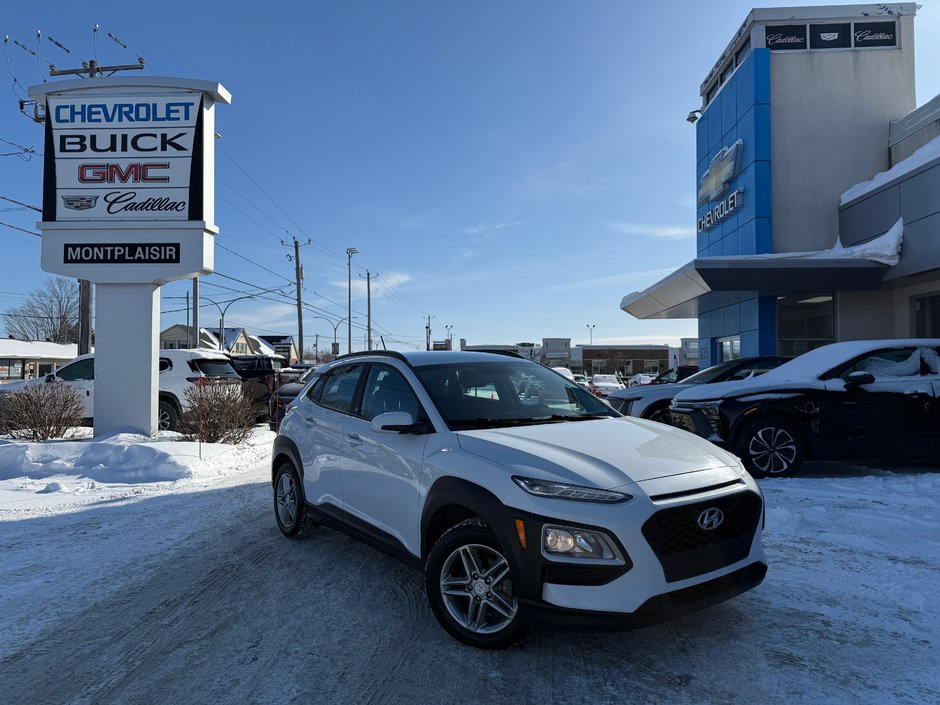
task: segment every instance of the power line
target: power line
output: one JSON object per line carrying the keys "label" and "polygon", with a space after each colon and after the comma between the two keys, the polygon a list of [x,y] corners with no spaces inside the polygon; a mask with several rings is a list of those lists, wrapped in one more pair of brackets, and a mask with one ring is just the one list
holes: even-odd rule
{"label": "power line", "polygon": [[[144,65],[145,63],[143,56],[132,50],[129,46],[110,31],[104,27],[69,0],[64,0],[67,5],[83,16],[93,24],[93,50],[97,61],[97,34],[99,30],[104,30],[108,37],[115,43],[137,58],[138,62]],[[147,63],[147,67],[152,73],[156,73],[152,67]]]}
{"label": "power line", "polygon": [[2,221],[0,221],[0,225],[4,226],[11,229],[15,230],[41,238],[41,234],[39,233],[15,226]]}

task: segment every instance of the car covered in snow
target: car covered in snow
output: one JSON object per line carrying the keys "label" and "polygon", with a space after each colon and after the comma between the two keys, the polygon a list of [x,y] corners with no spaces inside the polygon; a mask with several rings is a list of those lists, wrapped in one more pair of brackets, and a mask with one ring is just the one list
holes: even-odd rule
{"label": "car covered in snow", "polygon": [[940,340],[936,339],[843,341],[814,349],[760,376],[742,381],[693,386],[677,394],[669,408],[672,424],[710,440],[736,453],[755,477],[782,477],[794,475],[806,460],[863,461],[940,461]]}
{"label": "car covered in snow", "polygon": [[[761,542],[764,509],[761,491],[736,457],[695,436],[662,424],[624,417],[577,384],[532,361],[479,352],[370,352],[343,356],[326,365],[291,405],[274,443],[271,476],[276,524],[287,538],[307,536],[318,523],[342,530],[398,557],[423,572],[427,599],[438,622],[453,638],[480,648],[505,648],[523,640],[531,624],[606,629],[641,626],[713,605],[759,585],[767,569]],[[541,393],[534,397],[519,392],[536,380]]]}

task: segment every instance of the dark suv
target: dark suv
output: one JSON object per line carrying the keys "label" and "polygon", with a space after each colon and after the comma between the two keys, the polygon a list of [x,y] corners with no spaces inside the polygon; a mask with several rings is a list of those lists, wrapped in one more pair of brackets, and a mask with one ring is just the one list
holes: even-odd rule
{"label": "dark suv", "polygon": [[735,382],[690,387],[676,395],[669,411],[673,424],[721,445],[737,454],[755,477],[794,475],[806,459],[845,461],[883,460],[936,462],[940,457],[940,340],[931,339],[855,341],[835,343],[808,352],[756,378]]}

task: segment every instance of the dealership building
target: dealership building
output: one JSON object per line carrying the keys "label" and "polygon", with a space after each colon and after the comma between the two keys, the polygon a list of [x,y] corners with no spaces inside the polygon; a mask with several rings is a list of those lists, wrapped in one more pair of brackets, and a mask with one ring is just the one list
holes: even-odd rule
{"label": "dealership building", "polygon": [[697,318],[700,366],[739,356],[798,353],[838,340],[940,336],[940,96],[916,107],[914,72],[916,3],[891,4],[755,9],[746,18],[701,85],[701,107],[688,115],[696,130],[697,244],[695,258],[646,290],[625,295],[620,308],[639,319]]}

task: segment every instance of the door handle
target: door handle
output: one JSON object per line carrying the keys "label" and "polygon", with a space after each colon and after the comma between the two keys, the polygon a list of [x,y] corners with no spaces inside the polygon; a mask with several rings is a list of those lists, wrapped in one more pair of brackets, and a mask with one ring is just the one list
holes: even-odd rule
{"label": "door handle", "polygon": [[349,433],[345,435],[347,439],[351,445],[361,445],[363,441],[360,436],[356,433]]}
{"label": "door handle", "polygon": [[317,425],[317,420],[307,415],[303,415],[303,419],[308,423],[313,426]]}

